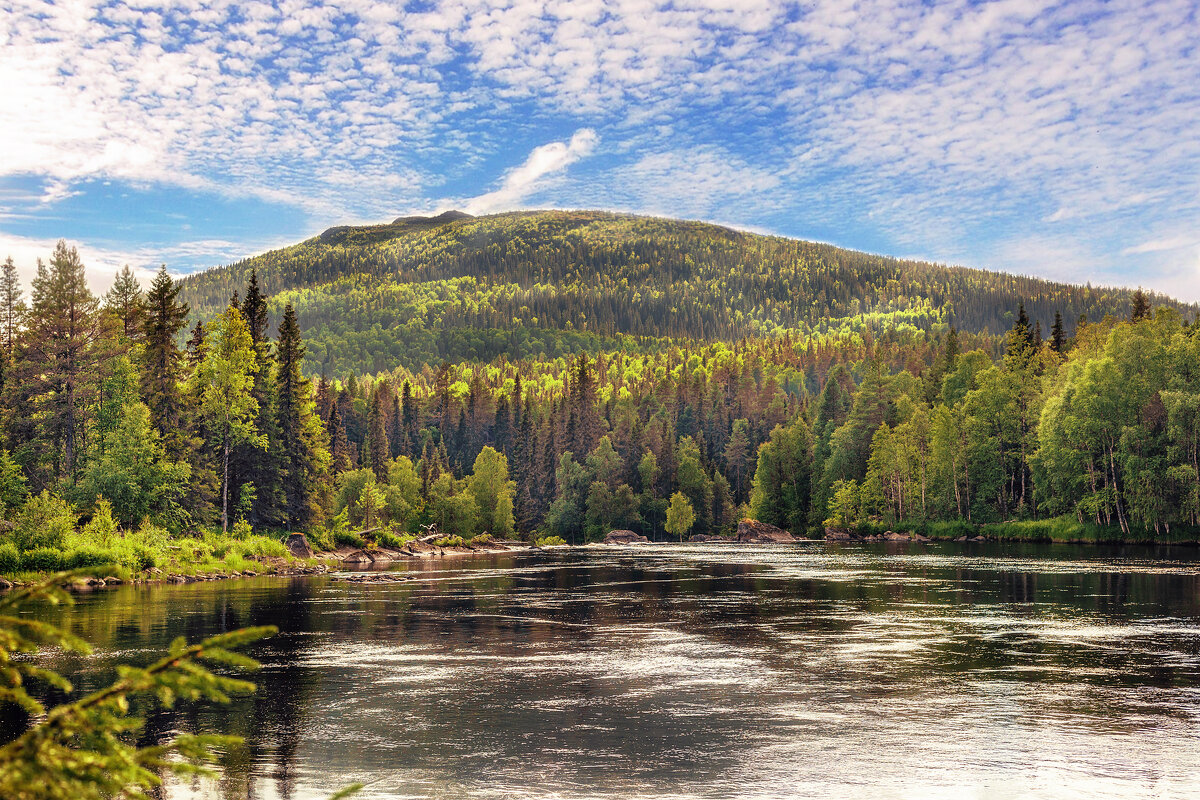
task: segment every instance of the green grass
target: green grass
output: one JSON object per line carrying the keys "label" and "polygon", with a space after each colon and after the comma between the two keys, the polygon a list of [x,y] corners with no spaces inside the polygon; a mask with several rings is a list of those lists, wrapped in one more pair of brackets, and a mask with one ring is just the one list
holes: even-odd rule
{"label": "green grass", "polygon": [[93,529],[74,530],[64,536],[57,547],[40,546],[22,550],[9,536],[7,541],[0,540],[0,575],[19,580],[52,572],[91,567],[104,567],[107,573],[124,579],[151,574],[154,569],[166,574],[197,575],[268,569],[260,559],[281,559],[289,563],[295,561],[277,536],[210,530],[188,535],[173,535],[164,529],[153,525],[145,525],[134,531],[109,530],[99,533]]}
{"label": "green grass", "polygon": [[951,540],[982,535],[1000,541],[1111,544],[1194,544],[1200,542],[1200,530],[1187,527],[1175,528],[1170,532],[1135,528],[1125,535],[1119,527],[1082,523],[1068,515],[1053,518],[981,524],[973,524],[962,521],[925,521],[903,520],[888,524],[880,522],[861,522],[854,528],[860,536],[877,535],[890,531],[917,533],[934,540]]}

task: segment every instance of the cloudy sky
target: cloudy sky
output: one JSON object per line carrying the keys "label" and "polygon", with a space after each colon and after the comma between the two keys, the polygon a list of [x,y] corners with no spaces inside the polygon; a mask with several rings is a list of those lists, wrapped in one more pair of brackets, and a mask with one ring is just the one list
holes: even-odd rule
{"label": "cloudy sky", "polygon": [[6,0],[0,20],[0,255],[12,254],[25,270],[61,236],[78,243],[101,286],[119,263],[189,272],[313,235],[326,227],[456,207],[476,213],[542,207],[618,209],[702,219],[877,252],[1103,284],[1141,285],[1200,301],[1200,22],[1196,0],[936,2],[813,0],[799,4],[753,0],[457,0],[246,3],[196,0],[115,2]]}

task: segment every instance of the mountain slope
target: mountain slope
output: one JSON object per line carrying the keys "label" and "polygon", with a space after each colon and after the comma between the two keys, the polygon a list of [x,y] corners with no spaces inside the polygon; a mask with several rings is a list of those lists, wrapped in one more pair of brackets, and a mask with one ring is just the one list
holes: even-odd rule
{"label": "mountain slope", "polygon": [[1083,313],[1092,319],[1129,313],[1130,291],[1063,284],[1032,278],[872,255],[821,244],[741,232],[703,223],[597,212],[544,211],[501,214],[476,218],[454,211],[434,218],[404,217],[385,225],[331,228],[313,239],[184,279],[184,297],[202,317],[217,313],[253,270],[276,308],[289,301],[295,305],[310,348],[308,368],[342,374],[508,355],[513,358],[617,346],[646,348],[663,339],[724,340],[780,333],[904,325],[927,329],[940,321],[970,332],[998,334],[1009,328],[1019,300],[1046,331],[1057,310],[1070,325]]}

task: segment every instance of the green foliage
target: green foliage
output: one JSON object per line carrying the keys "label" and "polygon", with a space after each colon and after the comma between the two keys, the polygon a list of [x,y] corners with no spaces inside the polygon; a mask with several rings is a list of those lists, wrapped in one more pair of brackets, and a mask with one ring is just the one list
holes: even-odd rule
{"label": "green foliage", "polygon": [[756,519],[797,533],[805,529],[810,506],[813,447],[812,434],[803,418],[799,417],[787,426],[778,426],[773,429],[768,440],[760,446],[750,499],[750,514]]}
{"label": "green foliage", "polygon": [[686,533],[691,530],[696,518],[692,507],[686,495],[681,491],[672,495],[670,503],[666,513],[666,519],[665,530],[669,533],[678,536],[681,542]]}
{"label": "green foliage", "polygon": [[133,402],[123,408],[121,418],[101,444],[102,451],[89,460],[80,489],[83,497],[100,497],[111,504],[111,513],[127,528],[147,518],[172,519],[178,517],[181,500],[187,491],[192,468],[185,462],[167,460],[157,431],[151,424],[149,409],[142,402]]}
{"label": "green foliage", "polygon": [[488,361],[505,354],[510,360],[605,350],[644,351],[672,338],[735,341],[741,337],[772,336],[786,329],[802,334],[847,320],[866,319],[875,331],[902,323],[930,329],[952,308],[959,330],[999,334],[1009,327],[1006,315],[1021,300],[1048,331],[1055,309],[1069,319],[1127,314],[1133,294],[862,254],[825,245],[749,234],[706,224],[607,213],[549,211],[332,229],[306,242],[184,279],[184,297],[205,319],[222,311],[230,296],[255,272],[278,309],[291,303],[310,346],[306,362],[309,373],[360,374],[401,366],[412,371],[444,362]]}
{"label": "green foliage", "polygon": [[536,547],[564,546],[568,543],[561,537],[552,535],[538,537],[535,542]]}
{"label": "green foliage", "polygon": [[12,536],[15,544],[22,550],[32,550],[41,548],[60,549],[75,529],[75,513],[68,503],[58,496],[45,490],[29,500],[16,518],[15,525]]}
{"label": "green foliage", "polygon": [[141,727],[143,721],[129,714],[130,697],[147,696],[170,708],[177,702],[228,702],[231,695],[255,690],[251,683],[209,671],[206,664],[226,670],[253,670],[258,664],[236,651],[276,630],[272,627],[251,628],[213,636],[193,646],[178,638],[164,657],[145,667],[122,666],[116,682],[82,697],[48,709],[25,688],[31,682],[42,683],[68,695],[73,690],[69,681],[26,658],[12,659],[13,654],[32,654],[47,647],[87,654],[91,649],[85,642],[56,626],[17,616],[22,605],[35,601],[70,603],[70,597],[57,586],[72,575],[58,575],[0,598],[0,674],[0,698],[21,707],[36,720],[26,731],[0,748],[0,796],[13,800],[98,800],[109,797],[147,797],[158,790],[163,772],[185,777],[199,773],[239,740],[233,737],[208,735],[179,735],[157,746],[138,747],[128,735]]}
{"label": "green foliage", "polygon": [[476,458],[472,473],[467,482],[468,489],[474,498],[480,517],[480,523],[486,532],[504,537],[514,533],[513,500],[516,484],[509,480],[507,457],[486,445]]}
{"label": "green foliage", "polygon": [[4,516],[23,505],[28,497],[27,481],[23,472],[20,467],[12,458],[7,450],[0,450],[0,503]]}

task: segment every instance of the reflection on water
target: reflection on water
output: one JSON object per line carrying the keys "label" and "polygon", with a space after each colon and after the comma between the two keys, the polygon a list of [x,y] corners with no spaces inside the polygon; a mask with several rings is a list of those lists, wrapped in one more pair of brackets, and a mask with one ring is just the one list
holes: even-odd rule
{"label": "reflection on water", "polygon": [[1017,545],[803,545],[793,546],[651,546],[400,564],[415,580],[370,585],[311,576],[103,591],[64,611],[74,630],[102,646],[101,656],[57,662],[85,688],[107,678],[113,658],[148,660],[180,633],[192,639],[245,625],[276,624],[283,632],[253,653],[264,662],[258,693],[226,707],[151,712],[145,740],[183,729],[243,734],[247,745],[232,754],[220,782],[171,787],[170,797],[315,799],[350,781],[365,781],[365,798],[945,797],[998,798],[1194,797],[1200,794],[1200,566],[1193,551]]}

